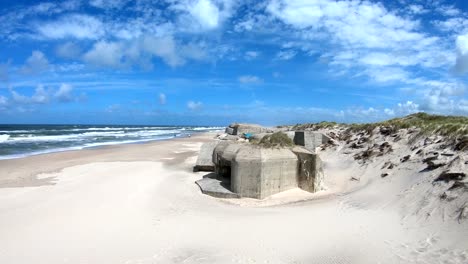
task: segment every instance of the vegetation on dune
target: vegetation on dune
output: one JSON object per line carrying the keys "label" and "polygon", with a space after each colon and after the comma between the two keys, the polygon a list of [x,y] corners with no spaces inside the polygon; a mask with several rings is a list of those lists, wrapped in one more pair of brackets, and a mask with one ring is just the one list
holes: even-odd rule
{"label": "vegetation on dune", "polygon": [[336,127],[347,128],[352,132],[365,131],[370,134],[376,127],[386,127],[391,132],[395,132],[400,129],[415,128],[421,130],[418,132],[422,135],[427,135],[431,134],[445,136],[454,138],[463,137],[468,135],[468,117],[462,116],[453,116],[433,115],[425,113],[417,113],[406,116],[407,117],[396,118],[380,122],[359,124],[346,124],[331,122],[322,122],[314,124],[307,124],[297,125],[293,127],[294,130],[309,129],[316,130]]}
{"label": "vegetation on dune", "polygon": [[251,142],[253,143],[267,148],[282,147],[293,147],[294,143],[285,133],[281,132],[277,132],[270,135],[268,135],[264,136],[261,140],[256,142]]}

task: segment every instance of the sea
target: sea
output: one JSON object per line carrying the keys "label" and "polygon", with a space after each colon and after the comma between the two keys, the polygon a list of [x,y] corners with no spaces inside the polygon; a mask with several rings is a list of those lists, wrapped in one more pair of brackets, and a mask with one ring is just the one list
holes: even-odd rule
{"label": "sea", "polygon": [[167,140],[179,137],[187,137],[197,133],[222,130],[222,127],[184,126],[137,126],[115,125],[0,125],[0,159],[11,159],[46,153],[48,153],[99,147],[99,146],[147,142],[152,141]]}

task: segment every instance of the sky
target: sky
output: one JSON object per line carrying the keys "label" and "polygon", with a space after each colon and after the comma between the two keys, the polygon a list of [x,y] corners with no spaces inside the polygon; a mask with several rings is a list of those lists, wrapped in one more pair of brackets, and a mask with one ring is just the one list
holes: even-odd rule
{"label": "sky", "polygon": [[263,1],[235,0],[90,0],[46,1],[17,0],[0,2],[0,124],[142,124],[165,125],[225,125],[235,121],[274,125],[324,121],[353,122],[369,122],[393,118],[417,112],[468,116],[468,2],[461,0],[394,0],[390,1],[326,0],[267,0]]}

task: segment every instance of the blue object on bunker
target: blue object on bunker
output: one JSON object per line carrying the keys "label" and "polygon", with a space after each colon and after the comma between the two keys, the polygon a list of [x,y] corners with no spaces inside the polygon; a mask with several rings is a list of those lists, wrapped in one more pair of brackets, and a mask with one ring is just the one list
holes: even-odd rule
{"label": "blue object on bunker", "polygon": [[252,136],[252,134],[250,133],[244,133],[244,137],[247,139],[250,139]]}

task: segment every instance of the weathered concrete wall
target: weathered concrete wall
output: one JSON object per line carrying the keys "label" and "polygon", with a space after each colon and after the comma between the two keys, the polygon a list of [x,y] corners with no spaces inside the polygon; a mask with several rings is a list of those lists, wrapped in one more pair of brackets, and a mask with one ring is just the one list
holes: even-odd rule
{"label": "weathered concrete wall", "polygon": [[310,131],[296,131],[295,134],[294,139],[294,143],[297,145],[303,146],[310,151],[315,152],[315,148],[325,143],[330,139],[321,133]]}
{"label": "weathered concrete wall", "polygon": [[215,170],[219,177],[230,178],[230,188],[232,192],[236,193],[241,197],[247,197],[261,199],[277,193],[298,187],[310,192],[320,191],[323,178],[323,172],[321,169],[321,162],[317,155],[309,151],[303,147],[296,147],[292,150],[287,148],[280,149],[274,148],[264,148],[254,145],[243,143],[221,141],[214,149],[212,159],[215,164]]}
{"label": "weathered concrete wall", "polygon": [[288,149],[268,149],[250,145],[243,145],[237,152],[231,163],[231,190],[243,197],[262,199],[266,197],[289,189],[297,187],[296,175],[297,169],[297,157]]}
{"label": "weathered concrete wall", "polygon": [[318,155],[312,153],[306,149],[297,147],[292,150],[298,156],[298,166],[297,179],[298,187],[306,191],[310,192],[314,192],[318,191],[322,189],[323,175],[322,164],[320,159]]}
{"label": "weathered concrete wall", "polygon": [[285,131],[284,133],[294,142],[295,135],[295,131]]}
{"label": "weathered concrete wall", "polygon": [[212,159],[213,152],[216,146],[218,145],[219,141],[213,141],[215,142],[210,142],[204,143],[201,147],[196,163],[193,169],[194,172],[201,171],[214,171],[214,163]]}
{"label": "weathered concrete wall", "polygon": [[277,193],[298,187],[296,176],[298,163],[296,155],[288,149],[271,149],[261,148],[262,167],[261,172],[261,180],[260,187],[261,185],[260,199],[264,198]]}
{"label": "weathered concrete wall", "polygon": [[250,146],[246,146],[239,149],[235,157],[232,162],[231,173],[231,190],[238,194],[242,197],[259,198],[262,196],[260,195],[261,189],[260,187],[262,163],[260,149],[255,147]]}
{"label": "weathered concrete wall", "polygon": [[212,161],[215,165],[215,172],[218,176],[222,177],[227,176],[228,172],[230,175],[230,170],[226,170],[226,166],[230,166],[231,162],[226,160],[222,159],[222,155],[225,149],[232,143],[227,141],[221,141],[214,149],[212,153]]}
{"label": "weathered concrete wall", "polygon": [[322,160],[320,159],[319,155],[315,155],[315,169],[314,192],[315,192],[326,189],[325,188],[324,182],[324,178],[325,174],[324,173]]}
{"label": "weathered concrete wall", "polygon": [[[243,124],[233,123],[235,124],[231,124],[228,128],[233,128],[232,135],[241,135],[244,133],[250,133],[254,134],[263,133],[268,133],[272,132],[272,130],[268,128],[263,127],[258,125],[252,124]],[[228,131],[227,129],[226,132]]]}
{"label": "weathered concrete wall", "polygon": [[233,135],[234,131],[234,129],[230,127],[226,127],[225,132],[226,134]]}

